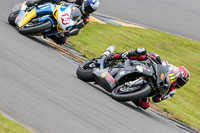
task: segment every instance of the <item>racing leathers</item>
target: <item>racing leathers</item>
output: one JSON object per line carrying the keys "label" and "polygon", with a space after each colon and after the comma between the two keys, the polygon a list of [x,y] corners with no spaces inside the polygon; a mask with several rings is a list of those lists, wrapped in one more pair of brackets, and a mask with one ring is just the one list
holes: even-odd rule
{"label": "racing leathers", "polygon": [[[57,33],[45,36],[46,37],[50,38],[55,42],[60,45],[66,43],[67,39],[67,37],[74,36],[78,34],[81,28],[83,28],[89,21],[89,14],[83,14],[83,12],[81,18],[77,23],[77,24],[72,27],[69,32],[65,33],[66,34],[61,34]],[[64,1],[74,3],[78,6],[81,6],[83,1],[84,0],[37,0],[33,1],[29,1],[27,2],[27,6],[29,6],[29,7],[34,5],[38,5],[50,2],[53,3],[58,3],[62,1]]]}
{"label": "racing leathers", "polygon": [[[149,54],[147,50],[143,48],[139,48],[135,50],[131,50],[130,52],[116,53],[108,57],[107,56],[108,60],[119,60],[129,58],[127,59],[136,60],[147,60],[148,58],[152,59],[155,63],[167,66],[169,67],[169,71],[167,76],[165,78],[165,87],[169,88],[167,93],[165,93],[160,92],[152,98],[152,101],[156,103],[171,97],[175,94],[177,88],[175,88],[176,82],[176,78],[174,74],[174,71],[176,67],[172,65],[168,64],[168,63],[165,59],[163,62],[160,58],[160,56],[155,53],[153,53]],[[150,106],[150,102],[149,98],[145,97],[137,100],[132,101],[135,105],[144,109],[146,109]]]}

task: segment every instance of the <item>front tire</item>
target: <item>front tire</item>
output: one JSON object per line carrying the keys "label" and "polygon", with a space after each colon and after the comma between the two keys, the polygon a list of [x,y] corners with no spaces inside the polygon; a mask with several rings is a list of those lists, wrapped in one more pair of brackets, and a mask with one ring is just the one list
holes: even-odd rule
{"label": "front tire", "polygon": [[89,65],[93,63],[92,61],[89,61],[85,62],[80,65],[79,66],[77,69],[76,73],[78,78],[86,82],[90,82],[94,81],[93,70],[94,67],[89,67]]}
{"label": "front tire", "polygon": [[26,24],[26,25],[20,28],[18,28],[18,30],[21,34],[26,35],[35,34],[42,33],[46,31],[51,29],[53,26],[51,21],[49,20],[44,22],[38,23],[31,25]]}
{"label": "front tire", "polygon": [[15,21],[18,14],[20,10],[16,11],[15,11],[9,14],[8,21],[10,25],[15,26],[16,26]]}
{"label": "front tire", "polygon": [[111,95],[113,99],[114,99],[120,102],[123,102],[135,100],[146,97],[148,95],[149,95],[152,89],[150,85],[149,84],[145,84],[141,86],[140,89],[138,89],[135,91],[128,92],[123,90],[123,87],[127,87],[124,85],[119,86],[113,90]]}

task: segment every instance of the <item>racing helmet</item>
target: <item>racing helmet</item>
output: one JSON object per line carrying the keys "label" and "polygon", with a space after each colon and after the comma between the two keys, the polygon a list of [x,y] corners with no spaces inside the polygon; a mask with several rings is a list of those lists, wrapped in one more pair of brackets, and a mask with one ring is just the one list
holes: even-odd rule
{"label": "racing helmet", "polygon": [[181,67],[177,67],[175,70],[175,74],[177,77],[176,83],[174,87],[177,89],[178,89],[184,86],[188,81],[190,77],[190,73],[189,72],[184,66],[179,66]]}
{"label": "racing helmet", "polygon": [[84,0],[81,7],[81,10],[83,14],[90,14],[95,11],[96,11],[99,6],[100,3],[99,0]]}

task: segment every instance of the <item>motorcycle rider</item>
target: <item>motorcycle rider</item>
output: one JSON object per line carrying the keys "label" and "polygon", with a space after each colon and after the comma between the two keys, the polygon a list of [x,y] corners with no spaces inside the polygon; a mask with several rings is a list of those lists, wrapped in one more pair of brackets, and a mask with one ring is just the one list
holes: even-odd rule
{"label": "motorcycle rider", "polygon": [[60,3],[62,1],[71,2],[69,3],[74,3],[79,6],[80,10],[82,14],[81,20],[74,26],[71,28],[69,32],[64,34],[64,35],[59,34],[53,35],[47,35],[47,37],[52,39],[56,43],[61,45],[67,42],[67,37],[74,36],[78,34],[81,28],[83,28],[89,21],[89,15],[95,11],[96,11],[99,6],[99,0],[36,0],[34,1],[27,1],[26,3],[28,7],[30,7],[34,5],[38,5],[43,4],[48,2],[55,3]]}
{"label": "motorcycle rider", "polygon": [[[164,86],[169,90],[167,91],[169,92],[165,93],[160,92],[152,98],[152,101],[156,103],[160,102],[163,100],[170,98],[175,94],[176,90],[184,86],[188,81],[190,77],[190,73],[189,72],[184,66],[176,67],[174,65],[170,64],[168,64],[167,60],[163,61],[161,60],[159,55],[155,53],[153,53],[149,54],[147,50],[143,48],[138,48],[135,50],[131,50],[130,52],[116,53],[107,57],[107,60],[115,60],[126,59],[126,58],[134,60],[146,60],[149,58],[155,62],[155,63],[170,67],[169,68],[168,75],[167,74],[164,78]],[[137,100],[132,101],[135,105],[143,109],[146,109],[150,107],[150,102],[149,98],[145,97]]]}

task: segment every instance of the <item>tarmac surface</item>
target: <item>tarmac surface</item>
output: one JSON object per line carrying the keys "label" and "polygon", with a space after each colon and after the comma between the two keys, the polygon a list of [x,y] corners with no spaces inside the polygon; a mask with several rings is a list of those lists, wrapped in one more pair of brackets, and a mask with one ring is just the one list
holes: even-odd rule
{"label": "tarmac surface", "polygon": [[136,23],[142,26],[160,30],[189,38],[196,40],[200,40],[200,10],[199,5],[200,7],[200,1],[198,0],[101,0],[101,5],[98,11],[96,12],[106,15],[110,16],[131,22],[132,23]]}
{"label": "tarmac surface", "polygon": [[7,0],[5,5],[5,1],[0,1],[0,5],[4,5],[0,9],[0,61],[0,111],[15,120],[21,123],[32,130],[37,133],[109,133],[134,133],[148,133],[152,132],[157,133],[183,133],[190,132],[178,127],[180,126],[156,114],[149,110],[144,111],[137,108],[131,103],[120,103],[112,99],[108,93],[92,84],[85,83],[77,78],[75,73],[77,66],[69,59],[63,56],[45,43],[33,37],[24,36],[18,33],[16,29],[8,24],[7,19],[9,13],[12,12],[12,6],[19,3],[23,2],[23,0]]}

